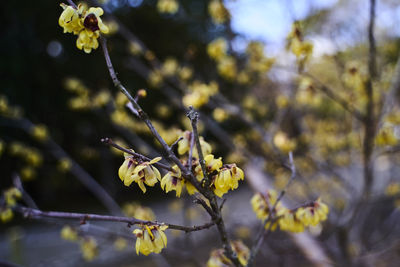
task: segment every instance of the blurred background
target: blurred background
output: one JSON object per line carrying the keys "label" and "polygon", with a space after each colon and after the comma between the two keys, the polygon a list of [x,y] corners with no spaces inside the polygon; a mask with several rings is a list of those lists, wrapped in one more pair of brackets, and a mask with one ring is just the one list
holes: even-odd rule
{"label": "blurred background", "polygon": [[[250,200],[255,192],[269,189],[282,190],[289,179],[288,152],[293,152],[297,175],[284,197],[284,204],[291,208],[319,197],[330,207],[329,220],[301,234],[289,234],[277,231],[269,235],[256,260],[256,266],[334,266],[396,266],[399,262],[400,179],[398,175],[400,109],[398,104],[400,89],[400,6],[398,0],[378,0],[375,11],[376,73],[371,73],[367,66],[370,61],[368,26],[370,22],[369,1],[313,0],[203,0],[104,0],[85,2],[90,6],[102,6],[105,12],[102,18],[111,31],[106,35],[111,58],[119,78],[134,96],[139,89],[146,89],[147,95],[139,101],[169,146],[191,127],[185,113],[190,104],[200,111],[200,134],[211,144],[214,156],[221,156],[226,163],[235,163],[245,171],[245,179],[235,191],[224,196],[227,200],[224,210],[229,232],[250,247],[260,224],[251,209]],[[118,169],[124,159],[121,152],[101,143],[102,138],[109,137],[122,146],[151,157],[164,156],[162,150],[145,126],[126,107],[127,100],[113,85],[100,47],[88,54],[76,48],[76,36],[64,33],[58,22],[62,9],[57,1],[39,1],[29,4],[9,0],[3,4],[0,71],[0,187],[2,191],[12,186],[19,176],[26,190],[41,210],[117,214],[122,210],[129,216],[134,216],[139,204],[151,207],[158,220],[190,225],[209,221],[208,217],[186,194],[177,200],[174,192],[165,194],[159,186],[149,187],[144,195],[136,184],[126,188],[118,177]],[[162,254],[149,257],[136,256],[130,230],[115,224],[72,225],[83,235],[98,236],[98,256],[90,261],[83,259],[78,244],[62,240],[59,230],[66,224],[59,220],[26,220],[16,213],[12,221],[0,225],[0,261],[29,266],[205,266],[212,249],[221,247],[213,229],[189,235],[168,232],[170,245]],[[127,244],[118,246],[111,232],[119,232]],[[311,252],[314,245],[319,252]]]}

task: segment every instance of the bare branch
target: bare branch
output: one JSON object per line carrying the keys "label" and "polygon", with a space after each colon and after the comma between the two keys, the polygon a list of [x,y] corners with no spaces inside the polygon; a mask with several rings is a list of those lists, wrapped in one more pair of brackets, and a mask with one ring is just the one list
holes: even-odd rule
{"label": "bare branch", "polygon": [[24,188],[21,180],[19,175],[18,174],[14,174],[13,177],[13,183],[16,188],[22,193],[22,198],[24,201],[29,207],[37,209],[38,207],[30,195],[26,192]]}
{"label": "bare branch", "polygon": [[211,222],[198,226],[184,226],[166,223],[154,221],[150,221],[142,220],[131,217],[125,217],[93,214],[77,213],[50,211],[47,212],[36,209],[18,206],[13,209],[28,218],[52,218],[65,219],[78,220],[84,223],[87,221],[104,221],[126,223],[130,226],[131,225],[166,225],[170,229],[178,230],[183,231],[187,233],[201,230],[210,228],[216,223]]}

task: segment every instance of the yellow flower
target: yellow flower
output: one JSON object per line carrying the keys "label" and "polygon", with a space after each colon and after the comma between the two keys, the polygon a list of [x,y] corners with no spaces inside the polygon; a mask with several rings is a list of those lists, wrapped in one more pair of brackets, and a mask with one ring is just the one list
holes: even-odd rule
{"label": "yellow flower", "polygon": [[8,104],[8,100],[5,96],[1,95],[0,96],[0,114],[6,114],[8,112],[9,108]]}
{"label": "yellow flower", "polygon": [[78,234],[76,230],[70,226],[69,227],[68,225],[63,227],[60,234],[61,234],[61,238],[68,241],[76,241],[78,238]]}
{"label": "yellow flower", "polygon": [[[208,154],[208,155],[204,157],[204,159],[206,167],[207,174],[210,174],[214,172],[215,171],[219,171],[223,164],[221,158],[222,157],[215,159],[213,154]],[[196,178],[200,181],[203,177],[202,169],[200,164],[199,163],[195,169]]]}
{"label": "yellow flower", "polygon": [[140,44],[136,42],[130,42],[129,46],[128,49],[129,47],[129,51],[132,55],[136,56],[139,55],[143,52],[142,48]]}
{"label": "yellow flower", "polygon": [[278,132],[277,132],[273,139],[273,142],[276,147],[280,150],[285,153],[287,153],[294,150],[296,147],[296,141],[292,139],[289,139],[286,134],[280,131]]}
{"label": "yellow flower", "polygon": [[398,139],[396,136],[394,129],[394,127],[390,125],[385,125],[385,126],[381,128],[375,138],[375,141],[376,145],[381,146],[393,146],[397,144],[398,143]]}
{"label": "yellow flower", "polygon": [[285,210],[283,213],[282,217],[278,220],[279,226],[282,231],[287,231],[296,233],[305,231],[304,230],[304,224],[297,218],[296,213],[290,210],[284,209]]}
{"label": "yellow flower", "polygon": [[222,197],[222,195],[226,193],[229,189],[233,190],[237,188],[238,186],[238,181],[244,179],[244,174],[242,170],[235,165],[237,164],[227,164],[220,171],[216,177],[213,183],[215,188],[214,192],[217,196]]}
{"label": "yellow flower", "polygon": [[164,76],[168,76],[169,77],[175,75],[178,69],[178,62],[173,58],[167,58],[163,65],[162,66],[161,71]]}
{"label": "yellow flower", "polygon": [[227,41],[223,38],[218,38],[209,43],[207,47],[207,52],[209,56],[213,59],[218,60],[226,56],[227,51],[228,47]]}
{"label": "yellow flower", "polygon": [[66,172],[70,170],[72,166],[72,163],[70,159],[68,158],[63,158],[59,160],[57,168],[62,172]]}
{"label": "yellow flower", "polygon": [[170,191],[175,190],[176,192],[176,197],[180,197],[184,184],[184,180],[181,176],[181,172],[178,166],[176,165],[172,167],[174,171],[170,171],[162,178],[161,183],[161,188],[167,193]]}
{"label": "yellow flower", "polygon": [[132,203],[128,203],[123,206],[123,211],[126,216],[133,217],[142,220],[150,221],[155,220],[155,216],[153,212],[150,208],[141,206],[140,204],[134,202]]}
{"label": "yellow flower", "polygon": [[83,258],[87,261],[92,261],[98,254],[98,247],[97,243],[95,239],[91,237],[87,238],[85,238],[81,244],[81,250]]}
{"label": "yellow flower", "polygon": [[[216,249],[218,250],[213,250],[209,259],[207,263],[207,267],[224,267],[233,266],[233,265],[231,261],[228,257],[227,258],[223,249]],[[244,244],[242,241],[231,241],[231,246],[233,250],[236,254],[241,265],[246,266],[249,258],[250,256],[250,250]]]}
{"label": "yellow flower", "polygon": [[48,134],[47,129],[45,125],[36,125],[31,128],[31,135],[36,139],[40,141],[44,141],[48,138]]}
{"label": "yellow flower", "polygon": [[229,116],[229,115],[224,109],[220,108],[215,108],[213,112],[213,117],[216,121],[221,122],[225,121]]}
{"label": "yellow flower", "polygon": [[226,9],[221,1],[217,0],[213,0],[209,3],[208,10],[213,22],[216,24],[221,24],[225,22],[229,19],[229,13],[227,9]]}
{"label": "yellow flower", "polygon": [[236,62],[234,58],[230,56],[226,56],[224,57],[218,61],[217,69],[219,74],[224,78],[227,80],[233,80],[236,78],[237,72]]}
{"label": "yellow flower", "polygon": [[167,246],[167,238],[164,232],[168,227],[164,225],[160,226],[155,225],[149,226],[145,225],[140,229],[136,229],[132,232],[137,236],[136,245],[136,252],[139,256],[139,252],[146,256],[152,253],[160,253],[162,249]]}
{"label": "yellow flower", "polygon": [[128,244],[128,241],[124,238],[120,237],[116,239],[114,243],[114,247],[117,251],[121,251],[125,250]]}
{"label": "yellow flower", "polygon": [[178,11],[179,7],[179,3],[175,0],[158,0],[157,5],[157,9],[158,9],[160,13],[165,13],[174,14]]}
{"label": "yellow flower", "polygon": [[78,34],[84,27],[80,17],[82,16],[84,6],[79,4],[78,9],[76,9],[63,3],[59,5],[64,9],[64,10],[60,16],[59,19],[59,25],[64,28],[64,33],[69,33]]}
{"label": "yellow flower", "polygon": [[232,264],[232,262],[225,256],[224,251],[225,250],[219,249],[217,250],[213,250],[209,259],[207,262],[207,267],[222,267],[231,266]]}
{"label": "yellow flower", "polygon": [[104,12],[102,8],[98,7],[94,8],[95,7],[91,7],[86,13],[84,18],[83,20],[83,24],[85,28],[91,30],[92,32],[96,32],[101,31],[99,32],[107,34],[109,30],[107,26],[103,23],[101,18],[99,17],[102,16]]}
{"label": "yellow flower", "polygon": [[109,101],[110,101],[111,97],[111,96],[108,90],[102,89],[104,90],[99,91],[93,98],[92,102],[94,107],[102,107],[106,106]]}
{"label": "yellow flower", "polygon": [[9,208],[0,208],[0,220],[4,223],[9,222],[13,217],[13,213],[11,209]]}
{"label": "yellow flower", "polygon": [[207,85],[207,84],[199,82],[200,81],[197,81],[193,82],[189,87],[190,93],[189,93],[184,96],[182,101],[185,106],[192,106],[196,108],[200,107],[208,102],[210,97],[214,95],[218,92],[218,84],[214,81]]}
{"label": "yellow flower", "polygon": [[386,188],[385,191],[385,195],[390,196],[394,196],[400,193],[400,184],[396,182],[394,182],[390,183]]}
{"label": "yellow flower", "polygon": [[36,175],[36,173],[35,169],[29,166],[25,166],[27,167],[22,168],[20,172],[22,180],[25,181],[29,181],[34,179]]}
{"label": "yellow flower", "polygon": [[5,145],[4,140],[3,142],[0,138],[0,157],[5,149]]}
{"label": "yellow flower", "polygon": [[144,193],[146,192],[146,188],[144,184],[150,186],[154,186],[161,178],[161,176],[157,168],[156,168],[151,165],[161,160],[161,157],[157,157],[149,162],[143,161],[145,162],[140,162],[129,155],[130,154],[125,153],[125,160],[119,169],[119,175],[120,179],[124,182],[125,186],[130,186],[132,182],[136,182]]}
{"label": "yellow flower", "polygon": [[153,70],[155,71],[151,71],[148,76],[148,81],[151,86],[155,88],[157,88],[161,86],[163,82],[163,78],[159,70]]}
{"label": "yellow flower", "polygon": [[24,156],[27,163],[35,167],[39,166],[42,164],[43,160],[42,156],[38,150],[31,148],[25,148],[24,155],[22,156]]}
{"label": "yellow flower", "polygon": [[[182,140],[178,142],[178,154],[180,155],[184,155],[184,154],[189,152],[190,149],[191,133],[190,131],[185,131],[182,135],[183,139]],[[204,155],[210,154],[212,151],[211,145],[205,141],[203,137],[201,135],[199,138],[201,149]],[[198,155],[196,145],[195,145],[193,150],[193,157],[198,158]]]}
{"label": "yellow flower", "polygon": [[250,256],[250,251],[248,247],[241,241],[239,240],[235,240],[237,241],[232,241],[231,244],[233,250],[236,254],[240,263],[244,266],[246,266],[248,262],[248,260]]}
{"label": "yellow flower", "polygon": [[4,196],[7,207],[12,207],[16,205],[17,200],[21,198],[22,197],[22,193],[16,188],[14,187],[12,187],[10,188],[4,192]]}
{"label": "yellow flower", "polygon": [[97,38],[99,37],[99,33],[98,32],[94,32],[88,29],[83,29],[79,34],[79,36],[76,42],[76,44],[77,48],[81,50],[83,49],[85,52],[86,53],[90,53],[92,49],[97,49],[99,45]]}
{"label": "yellow flower", "polygon": [[[272,208],[275,204],[277,200],[277,194],[275,190],[270,190],[265,194],[258,193],[253,196],[251,200],[251,204],[254,211],[258,219],[265,220],[269,216],[270,212],[270,207],[272,210]],[[276,206],[274,212],[277,214],[283,213],[280,211],[285,208],[282,205],[280,201]]]}
{"label": "yellow flower", "polygon": [[180,68],[178,74],[180,79],[184,80],[182,81],[186,81],[188,80],[192,77],[193,73],[193,70],[190,68],[185,66]]}
{"label": "yellow flower", "polygon": [[320,201],[320,199],[317,199],[316,201],[311,204],[307,207],[303,207],[299,208],[296,212],[296,216],[305,226],[309,226],[310,225],[315,226],[322,221],[326,220],[329,210],[328,206]]}
{"label": "yellow flower", "polygon": [[92,49],[96,49],[98,46],[98,39],[100,35],[100,32],[105,34],[109,32],[108,28],[102,21],[100,17],[104,13],[101,7],[97,7],[95,8],[93,7],[86,11],[85,5],[78,5],[78,9],[74,9],[73,7],[62,4],[61,5],[64,9],[64,10],[59,19],[60,26],[64,28],[64,32],[71,32],[76,35],[79,35],[77,39],[76,44],[77,48],[81,50],[83,49],[86,53],[90,53]]}

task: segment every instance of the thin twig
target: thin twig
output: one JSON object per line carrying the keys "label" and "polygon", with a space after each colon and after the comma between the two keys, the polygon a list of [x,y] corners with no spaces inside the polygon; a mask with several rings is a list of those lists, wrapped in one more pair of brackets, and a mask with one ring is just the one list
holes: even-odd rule
{"label": "thin twig", "polygon": [[26,192],[24,188],[21,180],[19,175],[18,174],[14,174],[13,177],[13,183],[16,188],[22,193],[22,198],[27,205],[32,208],[38,209],[38,207],[35,202],[30,195]]}
{"label": "thin twig", "polygon": [[176,147],[177,147],[179,142],[184,139],[182,138],[184,137],[179,137],[171,146],[171,150],[174,151]]}
{"label": "thin twig", "polygon": [[126,217],[103,215],[95,214],[75,213],[63,212],[49,211],[47,212],[36,209],[18,206],[13,209],[27,217],[42,217],[63,219],[67,219],[78,220],[83,223],[87,221],[104,221],[126,223],[129,225],[166,225],[170,229],[178,230],[183,231],[187,233],[201,230],[210,228],[216,223],[210,222],[202,225],[196,226],[184,226],[166,223],[154,221],[142,220],[131,217]]}
{"label": "thin twig", "polygon": [[[143,155],[132,151],[132,150],[124,148],[113,142],[114,141],[110,138],[102,138],[101,141],[103,143],[111,146],[117,149],[134,156],[144,161],[151,161],[151,159]],[[157,162],[152,164],[158,167],[165,169],[169,171],[174,171],[171,167],[161,163],[159,162]]]}
{"label": "thin twig", "polygon": [[193,132],[191,132],[190,135],[190,147],[189,151],[188,160],[187,164],[189,169],[191,170],[192,168],[193,152],[195,141]]}
{"label": "thin twig", "polygon": [[77,5],[71,0],[66,0],[69,4],[71,6],[75,9],[78,9]]}
{"label": "thin twig", "polygon": [[192,128],[193,129],[191,138],[194,139],[198,153],[199,161],[202,171],[203,175],[203,179],[205,179],[205,187],[208,188],[210,184],[210,182],[207,175],[207,171],[204,158],[198,133],[197,125],[198,121],[198,113],[194,110],[192,106],[188,110],[187,117],[190,119]]}

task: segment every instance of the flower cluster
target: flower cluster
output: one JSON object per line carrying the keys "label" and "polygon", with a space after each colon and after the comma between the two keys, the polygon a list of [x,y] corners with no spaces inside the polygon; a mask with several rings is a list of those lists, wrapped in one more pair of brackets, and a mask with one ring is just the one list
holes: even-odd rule
{"label": "flower cluster", "polygon": [[155,220],[155,215],[151,209],[147,207],[142,206],[139,204],[135,202],[131,203],[127,203],[123,205],[122,209],[124,214],[129,217],[133,217],[137,219],[149,221]]}
{"label": "flower cluster", "polygon": [[145,184],[149,186],[154,186],[157,182],[161,180],[161,176],[159,170],[151,165],[161,160],[161,157],[158,157],[150,161],[144,161],[140,159],[134,157],[127,153],[124,153],[125,160],[119,169],[119,176],[122,182],[123,181],[125,186],[131,186],[132,182],[136,182],[145,194],[146,190]]}
{"label": "flower cluster", "polygon": [[195,81],[190,85],[188,86],[189,92],[185,95],[184,96],[182,100],[184,105],[188,107],[192,106],[195,108],[199,108],[207,103],[208,103],[210,97],[218,93],[219,89],[219,87],[217,83],[213,81],[208,84],[197,81]]}
{"label": "flower cluster", "polygon": [[62,4],[60,5],[64,10],[59,18],[59,25],[64,28],[64,33],[72,33],[78,36],[76,43],[77,48],[81,50],[83,49],[86,53],[90,53],[92,49],[97,49],[99,44],[97,39],[100,37],[100,33],[108,33],[109,31],[108,27],[103,23],[100,17],[104,13],[102,8],[98,7],[92,7],[88,9],[83,5],[79,4],[77,8],[68,5]]}
{"label": "flower cluster", "polygon": [[139,252],[142,254],[147,256],[151,253],[160,253],[162,249],[167,246],[167,238],[164,232],[168,227],[164,225],[158,226],[160,225],[154,225],[148,226],[146,225],[141,227],[141,229],[136,229],[132,232],[137,236],[136,245],[136,252],[139,256]]}
{"label": "flower cluster", "polygon": [[237,66],[235,58],[227,54],[228,46],[227,41],[223,38],[217,38],[207,45],[207,52],[211,58],[217,62],[217,70],[220,75],[227,80],[231,81],[236,78],[237,70]]}
{"label": "flower cluster", "polygon": [[279,226],[280,230],[284,231],[295,232],[295,233],[304,231],[305,227],[318,225],[321,222],[326,220],[329,210],[328,206],[319,199],[295,209],[289,209],[279,202],[276,205],[277,199],[277,193],[273,190],[269,190],[265,195],[260,193],[255,194],[251,200],[251,203],[253,210],[258,218],[264,221],[268,220],[266,223],[265,228],[274,231]]}
{"label": "flower cluster", "polygon": [[[223,249],[216,249],[218,250],[213,250],[209,259],[207,263],[207,267],[218,267],[233,266],[233,265],[230,259],[226,257],[226,256]],[[237,241],[232,241],[231,244],[232,249],[236,254],[239,261],[242,266],[246,266],[248,262],[250,256],[250,252],[249,248],[241,241],[239,240]]]}
{"label": "flower cluster", "polygon": [[85,261],[91,261],[95,259],[98,255],[99,251],[98,246],[98,244],[95,238],[90,236],[82,236],[81,232],[80,232],[75,228],[68,225],[65,225],[61,230],[60,234],[61,238],[65,240],[70,242],[79,243],[82,256]]}

